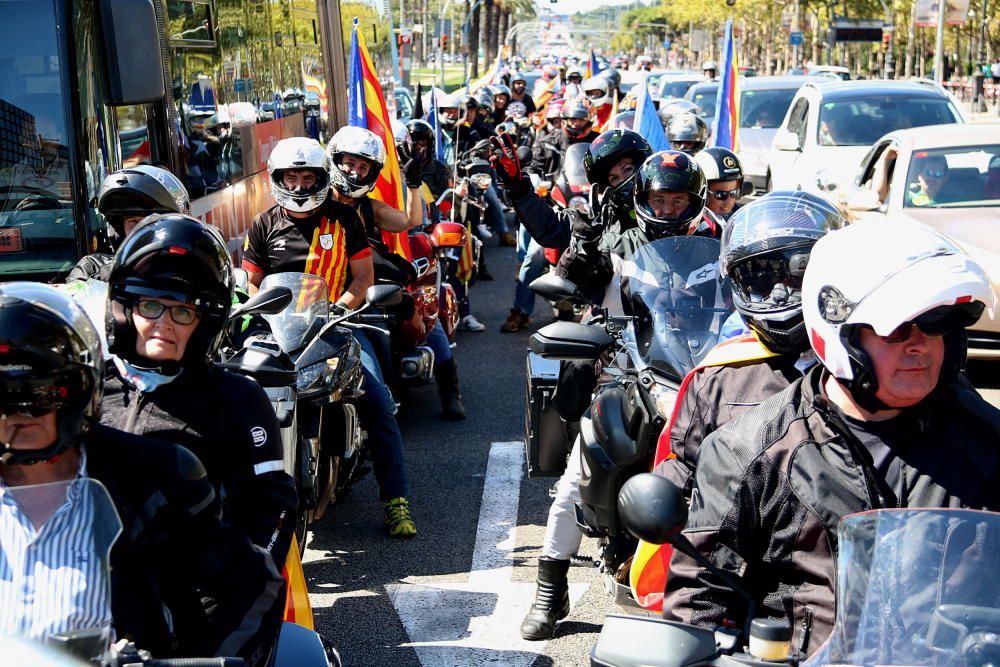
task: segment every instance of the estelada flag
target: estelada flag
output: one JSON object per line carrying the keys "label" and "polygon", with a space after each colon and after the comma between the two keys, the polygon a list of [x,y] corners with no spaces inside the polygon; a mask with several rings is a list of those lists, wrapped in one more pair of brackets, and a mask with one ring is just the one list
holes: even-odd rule
{"label": "estelada flag", "polygon": [[[696,374],[709,367],[740,364],[756,362],[777,355],[764,346],[751,333],[719,343],[710,351],[702,363],[685,377],[678,392],[673,412],[658,440],[653,465],[653,470],[666,459],[675,457],[670,446],[670,434],[689,383]],[[634,598],[640,606],[649,611],[663,612],[663,600],[672,552],[670,544],[656,545],[640,540],[632,560],[629,575],[629,582]]]}
{"label": "estelada flag", "polygon": [[[348,124],[368,129],[381,139],[386,151],[386,161],[373,190],[371,196],[398,210],[405,211],[400,167],[390,123],[390,116],[374,66],[362,34],[358,29],[358,18],[355,16],[352,32],[348,82]],[[410,260],[408,236],[404,233],[391,233],[382,231],[383,241],[396,253]]]}
{"label": "estelada flag", "polygon": [[726,148],[735,152],[738,148],[738,134],[740,118],[740,97],[737,56],[734,44],[732,19],[726,21],[723,56],[723,64],[719,89],[716,101],[716,107],[712,130],[712,145]]}

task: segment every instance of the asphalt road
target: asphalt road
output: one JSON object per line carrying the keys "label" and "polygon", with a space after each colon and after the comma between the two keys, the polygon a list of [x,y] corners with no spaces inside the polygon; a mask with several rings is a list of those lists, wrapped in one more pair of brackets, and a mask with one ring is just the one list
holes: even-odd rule
{"label": "asphalt road", "polygon": [[[376,484],[370,474],[317,525],[307,551],[306,575],[309,581],[317,628],[339,648],[345,665],[414,667],[432,665],[586,665],[605,614],[614,611],[592,566],[575,562],[569,579],[584,591],[567,619],[559,625],[555,639],[529,646],[537,655],[510,646],[485,653],[464,646],[482,640],[482,635],[515,635],[523,610],[499,619],[491,606],[500,607],[500,595],[487,596],[484,612],[482,595],[462,591],[425,610],[408,609],[409,622],[435,626],[444,606],[453,606],[458,625],[411,638],[385,587],[401,584],[460,587],[470,578],[481,510],[485,517],[490,508],[481,508],[491,444],[523,440],[525,348],[531,331],[552,319],[548,305],[538,300],[532,328],[517,334],[499,334],[499,328],[511,306],[515,266],[514,249],[488,247],[487,259],[496,281],[478,284],[473,291],[473,310],[487,326],[486,333],[460,333],[456,352],[469,419],[458,423],[445,422],[438,416],[439,402],[433,386],[413,390],[405,397],[398,417],[404,436],[412,509],[420,534],[410,541],[389,540],[383,532]],[[525,608],[531,595],[553,480],[520,479],[515,528],[512,532],[510,584],[502,587]],[[992,403],[1000,405],[1000,386],[990,364],[978,363],[970,366],[970,376]],[[594,556],[594,542],[584,539],[582,556]]]}

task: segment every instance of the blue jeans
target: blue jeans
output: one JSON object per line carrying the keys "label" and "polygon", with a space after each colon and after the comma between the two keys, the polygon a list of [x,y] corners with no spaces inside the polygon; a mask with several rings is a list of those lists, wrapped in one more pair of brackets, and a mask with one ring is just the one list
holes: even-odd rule
{"label": "blue jeans", "polygon": [[375,476],[380,489],[380,500],[385,501],[408,495],[408,486],[401,433],[395,417],[396,408],[390,393],[384,382],[383,375],[372,343],[364,330],[352,329],[353,334],[360,346],[364,380],[363,385],[364,393],[359,402],[360,419],[369,436],[370,450]]}
{"label": "blue jeans", "polygon": [[435,356],[435,365],[452,360],[452,351],[450,343],[439,319],[430,333],[426,341],[426,345],[432,350]]}
{"label": "blue jeans", "polygon": [[535,303],[535,294],[528,288],[531,282],[545,273],[548,267],[548,262],[544,255],[544,248],[531,238],[522,224],[518,239],[518,255],[521,259],[521,265],[515,285],[514,306],[517,310],[526,315],[530,315],[533,311]]}
{"label": "blue jeans", "polygon": [[486,220],[485,221],[488,227],[497,234],[502,234],[509,233],[509,229],[505,218],[504,209],[497,190],[496,177],[494,174],[494,183],[484,191],[484,200],[487,205],[485,213]]}

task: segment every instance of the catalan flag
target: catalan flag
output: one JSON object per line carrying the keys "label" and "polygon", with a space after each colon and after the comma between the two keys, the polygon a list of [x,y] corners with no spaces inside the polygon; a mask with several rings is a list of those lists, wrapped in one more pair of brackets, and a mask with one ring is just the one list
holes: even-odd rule
{"label": "catalan flag", "polygon": [[723,147],[736,152],[738,145],[739,109],[738,66],[734,45],[732,19],[726,22],[720,86],[716,102],[716,107],[712,130],[712,145]]}
{"label": "catalan flag", "polygon": [[[374,66],[362,34],[358,29],[358,18],[355,16],[352,32],[348,81],[348,123],[371,131],[381,139],[386,149],[386,160],[371,196],[399,210],[405,210],[404,205],[401,172],[390,123],[390,116]],[[383,232],[383,241],[397,253],[409,259],[410,253],[407,234]]]}

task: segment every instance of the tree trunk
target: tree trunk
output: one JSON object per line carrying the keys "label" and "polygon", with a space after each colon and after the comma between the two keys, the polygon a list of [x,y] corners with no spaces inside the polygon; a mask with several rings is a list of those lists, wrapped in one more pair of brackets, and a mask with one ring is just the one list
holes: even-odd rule
{"label": "tree trunk", "polygon": [[501,10],[499,23],[498,38],[500,41],[499,47],[502,49],[510,24],[510,11],[505,7]]}
{"label": "tree trunk", "polygon": [[481,5],[478,5],[472,15],[468,37],[468,59],[470,67],[470,79],[476,79],[479,77],[479,62],[478,55],[480,39]]}
{"label": "tree trunk", "polygon": [[484,0],[480,12],[480,40],[483,50],[483,66],[484,70],[488,69],[491,61],[490,48],[489,44],[490,42],[490,17],[492,9],[492,2],[488,6]]}
{"label": "tree trunk", "polygon": [[494,0],[488,12],[488,24],[487,59],[487,66],[493,62],[497,56],[498,48],[497,50],[500,10],[497,0]]}

